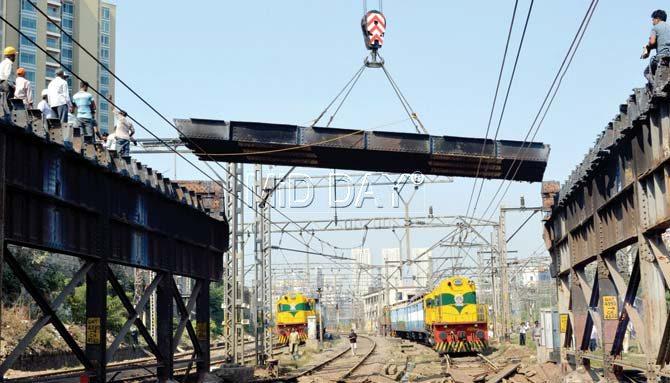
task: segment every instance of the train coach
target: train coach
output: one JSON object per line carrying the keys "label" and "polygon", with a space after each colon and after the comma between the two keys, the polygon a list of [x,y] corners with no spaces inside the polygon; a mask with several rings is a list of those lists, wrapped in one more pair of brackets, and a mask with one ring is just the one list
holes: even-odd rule
{"label": "train coach", "polygon": [[395,304],[385,310],[388,316],[392,335],[407,339],[429,343],[440,353],[459,353],[482,352],[488,347],[488,306],[477,303],[475,283],[466,277],[455,276],[444,280],[432,291]]}

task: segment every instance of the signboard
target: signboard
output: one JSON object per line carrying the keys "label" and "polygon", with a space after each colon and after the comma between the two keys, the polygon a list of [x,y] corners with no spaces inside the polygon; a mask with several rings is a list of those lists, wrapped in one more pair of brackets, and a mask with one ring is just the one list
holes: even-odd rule
{"label": "signboard", "polygon": [[196,335],[198,340],[207,340],[208,333],[207,322],[197,322],[196,327]]}
{"label": "signboard", "polygon": [[618,320],[618,302],[616,296],[602,296],[603,304],[603,316],[605,320]]}
{"label": "signboard", "polygon": [[568,320],[568,314],[560,314],[560,331],[561,333],[565,333],[567,332]]}
{"label": "signboard", "polygon": [[86,344],[100,344],[101,334],[101,322],[100,317],[88,317],[86,325]]}

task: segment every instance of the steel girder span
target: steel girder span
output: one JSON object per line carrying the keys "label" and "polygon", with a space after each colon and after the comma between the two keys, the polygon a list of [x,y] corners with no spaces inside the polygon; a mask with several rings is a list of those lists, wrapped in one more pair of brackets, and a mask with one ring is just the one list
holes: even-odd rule
{"label": "steel girder span", "polygon": [[[228,248],[228,225],[225,220],[212,218],[203,207],[198,196],[134,160],[128,162],[98,145],[84,143],[78,129],[66,134],[57,121],[48,121],[49,127],[44,127],[39,110],[26,111],[19,101],[9,119],[0,120],[0,264],[10,269],[42,310],[43,316],[0,365],[0,381],[42,327],[51,322],[79,360],[93,382],[106,382],[106,368],[131,326],[135,325],[156,360],[159,380],[172,378],[176,346],[186,330],[193,344],[195,365],[200,373],[209,372],[209,282],[222,279],[223,254]],[[51,292],[41,291],[33,282],[13,253],[14,245],[81,258],[81,268],[53,302],[47,299]],[[86,283],[86,341],[83,347],[78,345],[58,316],[58,308],[78,284]],[[135,306],[127,297],[112,268],[116,264],[151,270],[156,276]],[[108,282],[127,310],[128,320],[112,344],[106,343]],[[156,324],[154,338],[140,318],[150,296],[156,293]],[[183,276],[195,279],[195,287],[188,302],[184,302],[178,292],[173,276]],[[195,308],[196,326],[191,325],[190,314]]]}
{"label": "steel girder span", "polygon": [[[670,283],[670,193],[670,98],[670,67],[660,66],[652,89],[637,89],[619,108],[619,112],[597,139],[596,143],[559,190],[555,184],[543,184],[545,202],[552,210],[546,219],[544,237],[552,258],[551,271],[557,282],[561,353],[562,364],[574,368],[581,365],[589,367],[592,359],[604,362],[606,378],[610,381],[621,379],[626,369],[636,369],[644,373],[649,381],[655,381],[661,376],[670,377],[670,319],[667,306],[668,287]],[[626,352],[628,339],[635,339],[639,345],[638,355]],[[589,352],[589,341],[594,329],[600,350]]]}
{"label": "steel girder span", "polygon": [[475,177],[535,182],[542,180],[549,153],[549,146],[537,142],[500,141],[448,136],[432,136],[420,134],[374,131],[351,130],[266,123],[196,119],[177,119],[176,123],[181,133],[181,140],[203,160],[250,163],[402,173],[420,172],[431,175]]}

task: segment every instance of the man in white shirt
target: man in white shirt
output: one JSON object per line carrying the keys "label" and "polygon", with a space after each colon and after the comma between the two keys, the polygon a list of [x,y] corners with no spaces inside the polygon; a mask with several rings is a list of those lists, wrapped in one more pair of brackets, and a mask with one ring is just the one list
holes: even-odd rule
{"label": "man in white shirt", "polygon": [[16,87],[14,97],[23,100],[25,107],[32,109],[33,103],[33,94],[32,85],[30,81],[25,78],[25,68],[17,68]]}
{"label": "man in white shirt", "polygon": [[117,150],[115,133],[109,134],[105,132],[105,133],[102,134],[103,147],[111,151],[115,151]]}
{"label": "man in white shirt", "polygon": [[64,69],[60,68],[56,73],[56,76],[49,84],[47,89],[48,93],[48,102],[55,114],[60,119],[61,123],[68,123],[68,112],[72,107],[72,105],[69,94],[69,87],[66,79],[68,77]]}
{"label": "man in white shirt", "polygon": [[121,157],[128,158],[130,157],[129,152],[129,145],[130,141],[136,143],[136,142],[133,136],[135,132],[133,125],[129,118],[127,117],[127,113],[124,111],[119,111],[119,118],[116,125],[114,134],[116,139],[116,147],[118,152]]}
{"label": "man in white shirt", "polygon": [[7,101],[13,96],[15,91],[14,86],[15,81],[13,67],[13,63],[15,62],[17,55],[17,50],[11,46],[7,46],[3,52],[4,56],[4,60],[0,64],[0,91],[5,92],[5,97]]}
{"label": "man in white shirt", "polygon": [[42,100],[38,103],[37,108],[42,112],[42,119],[45,130],[47,129],[47,119],[55,118],[56,116],[48,103],[48,92],[46,88],[41,92]]}

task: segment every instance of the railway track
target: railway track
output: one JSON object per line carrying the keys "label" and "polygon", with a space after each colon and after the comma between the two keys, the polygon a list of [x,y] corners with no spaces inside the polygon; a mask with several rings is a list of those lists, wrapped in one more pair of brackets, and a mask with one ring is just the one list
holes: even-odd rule
{"label": "railway track", "polygon": [[359,334],[358,338],[366,341],[364,342],[359,342],[360,349],[366,350],[364,354],[351,355],[350,348],[346,348],[327,360],[309,368],[309,369],[290,376],[276,379],[273,381],[295,381],[299,382],[306,381],[300,378],[313,377],[317,377],[324,381],[339,382],[347,382],[349,377],[359,368],[363,365],[368,358],[372,355],[376,347],[376,343],[373,338]]}
{"label": "railway track", "polygon": [[[156,373],[152,370],[158,366],[155,357],[150,357],[140,358],[129,361],[115,362],[108,364],[108,373],[110,381],[117,382],[130,382],[137,380],[154,377]],[[47,383],[56,382],[79,381],[79,377],[85,370],[82,368],[71,368],[71,369],[35,374],[27,374],[20,377],[12,378],[6,380],[7,382],[16,383],[25,383],[38,381]],[[195,370],[195,362],[191,361],[193,351],[186,351],[175,354],[175,366],[185,365],[183,367],[175,368],[175,374]],[[226,356],[211,356],[210,367],[225,361]],[[214,343],[210,349],[211,353],[222,350],[226,347],[221,343]],[[246,361],[255,357],[255,353],[247,353],[244,357]],[[278,350],[285,346],[275,346],[273,349],[273,356],[279,352]],[[254,341],[248,341],[244,345],[253,345]],[[127,377],[118,377],[122,374],[127,374],[132,375]]]}

